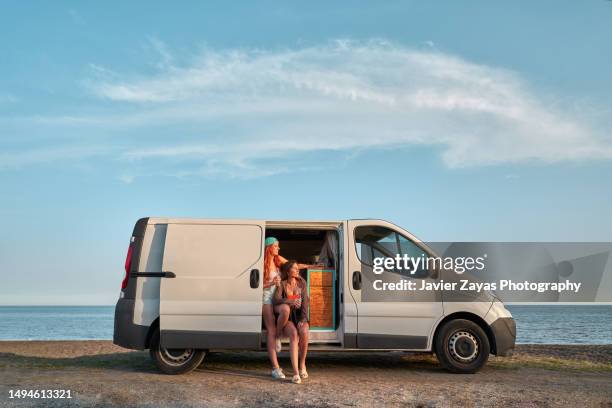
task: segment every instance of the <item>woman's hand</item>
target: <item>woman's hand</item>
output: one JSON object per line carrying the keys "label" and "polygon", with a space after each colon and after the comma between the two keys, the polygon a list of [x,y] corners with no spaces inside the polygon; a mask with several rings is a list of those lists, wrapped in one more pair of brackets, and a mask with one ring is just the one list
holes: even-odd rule
{"label": "woman's hand", "polygon": [[273,280],[273,282],[276,287],[280,287],[281,282],[281,278],[277,275]]}
{"label": "woman's hand", "polygon": [[302,303],[302,301],[299,297],[298,299],[288,299],[284,302],[287,304],[296,308],[300,308]]}
{"label": "woman's hand", "polygon": [[294,307],[299,308],[301,305],[301,299],[286,299],[285,302],[287,304]]}

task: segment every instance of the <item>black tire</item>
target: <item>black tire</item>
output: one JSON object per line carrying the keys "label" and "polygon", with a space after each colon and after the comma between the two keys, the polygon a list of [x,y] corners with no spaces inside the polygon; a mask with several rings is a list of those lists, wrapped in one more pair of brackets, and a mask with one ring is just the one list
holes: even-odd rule
{"label": "black tire", "polygon": [[487,336],[483,329],[477,324],[469,320],[461,319],[457,319],[445,322],[438,332],[435,341],[435,351],[440,364],[446,369],[455,373],[474,373],[481,369],[487,361],[490,351],[490,344]]}
{"label": "black tire", "polygon": [[174,375],[187,373],[197,368],[205,358],[206,354],[206,350],[190,349],[166,349],[160,346],[160,335],[159,330],[156,330],[151,337],[149,353],[158,368],[164,373]]}

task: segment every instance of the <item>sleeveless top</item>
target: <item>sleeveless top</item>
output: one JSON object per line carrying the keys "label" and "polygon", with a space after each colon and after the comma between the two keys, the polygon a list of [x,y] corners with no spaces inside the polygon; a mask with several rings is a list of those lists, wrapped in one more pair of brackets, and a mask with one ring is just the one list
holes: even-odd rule
{"label": "sleeveless top", "polygon": [[273,282],[273,281],[275,277],[280,275],[278,268],[277,266],[275,270],[271,270],[270,273],[268,281],[265,283],[270,284]]}

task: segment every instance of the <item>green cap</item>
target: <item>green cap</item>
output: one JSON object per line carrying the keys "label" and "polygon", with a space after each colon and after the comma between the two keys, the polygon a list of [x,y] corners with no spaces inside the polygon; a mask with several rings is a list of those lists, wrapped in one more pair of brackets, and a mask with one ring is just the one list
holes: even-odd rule
{"label": "green cap", "polygon": [[265,240],[265,246],[274,245],[272,244],[278,243],[278,239],[277,239],[274,237],[267,237]]}

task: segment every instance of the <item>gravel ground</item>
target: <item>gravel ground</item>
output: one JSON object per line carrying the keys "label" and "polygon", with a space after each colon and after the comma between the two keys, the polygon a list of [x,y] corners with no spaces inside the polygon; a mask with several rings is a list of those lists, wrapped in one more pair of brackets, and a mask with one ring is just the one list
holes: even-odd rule
{"label": "gravel ground", "polygon": [[[459,406],[471,407],[486,406],[502,407],[579,406],[612,407],[612,346],[555,346],[521,345],[513,358],[491,358],[488,365],[475,375],[455,375],[441,370],[433,356],[398,353],[314,353],[309,356],[309,378],[300,385],[271,379],[266,353],[250,352],[230,352],[209,354],[201,367],[188,375],[170,376],[159,373],[149,359],[147,352],[128,351],[115,346],[109,341],[0,341],[0,407],[22,406],[85,407],[171,406],[176,407],[210,406],[229,407],[243,406],[266,407],[290,406],[305,407],[370,406],[434,407]],[[60,389],[71,390],[73,398],[60,400],[9,399],[9,389]],[[286,372],[290,371],[288,356],[283,352],[280,361]]]}

